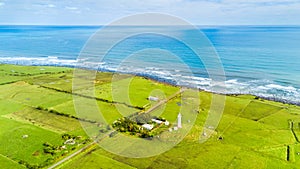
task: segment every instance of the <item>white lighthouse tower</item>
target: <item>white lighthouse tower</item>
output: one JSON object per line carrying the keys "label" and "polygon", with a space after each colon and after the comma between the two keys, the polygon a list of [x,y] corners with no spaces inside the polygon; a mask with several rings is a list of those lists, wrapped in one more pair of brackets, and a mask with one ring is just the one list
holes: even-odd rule
{"label": "white lighthouse tower", "polygon": [[182,128],[181,120],[182,116],[180,112],[177,117],[177,126],[178,128]]}

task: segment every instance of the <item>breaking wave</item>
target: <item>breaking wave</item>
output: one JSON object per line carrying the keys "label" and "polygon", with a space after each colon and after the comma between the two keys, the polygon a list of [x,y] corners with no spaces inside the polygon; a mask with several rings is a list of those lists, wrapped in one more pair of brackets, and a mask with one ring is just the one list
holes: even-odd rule
{"label": "breaking wave", "polygon": [[[137,67],[135,66],[119,67],[110,63],[100,62],[88,62],[76,60],[66,59],[62,59],[58,57],[54,56],[48,56],[46,57],[37,57],[33,58],[23,57],[0,57],[0,63],[24,65],[55,66],[80,67],[85,68],[94,68],[96,65],[100,71],[116,72],[123,73],[127,73],[146,77],[154,79],[163,82],[169,83],[173,85],[184,86],[195,88],[202,90],[214,92],[213,90],[212,81],[209,77],[199,77],[202,75],[190,75],[179,69],[169,69],[154,67]],[[269,80],[243,80],[236,78],[232,78],[225,81],[224,92],[221,94],[249,94],[261,97],[261,98],[293,104],[300,105],[300,89],[297,88],[291,85],[282,85]]]}

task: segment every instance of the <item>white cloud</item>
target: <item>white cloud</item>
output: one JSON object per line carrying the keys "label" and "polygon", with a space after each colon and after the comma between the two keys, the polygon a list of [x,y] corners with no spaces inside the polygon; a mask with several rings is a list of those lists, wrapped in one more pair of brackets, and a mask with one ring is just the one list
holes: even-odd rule
{"label": "white cloud", "polygon": [[4,2],[0,2],[0,6],[4,6],[6,4]]}
{"label": "white cloud", "polygon": [[48,4],[47,7],[52,8],[57,7],[53,4]]}
{"label": "white cloud", "polygon": [[[138,13],[152,12],[170,14],[184,19],[193,24],[207,25],[246,24],[252,25],[259,24],[300,24],[298,17],[300,14],[300,0],[142,0],[119,0],[115,1],[99,0],[87,0],[83,1],[77,0],[46,0],[42,2],[35,0],[14,0],[14,2],[9,1],[5,1],[5,8],[1,7],[0,16],[8,16],[6,17],[0,17],[0,23],[32,23],[37,24],[41,23],[50,24],[105,24],[122,17]],[[4,4],[3,0],[0,0],[0,6]],[[78,14],[80,13],[75,19],[73,14]],[[36,15],[37,11],[41,15]]]}
{"label": "white cloud", "polygon": [[69,10],[78,10],[78,8],[76,7],[68,6],[64,7]]}

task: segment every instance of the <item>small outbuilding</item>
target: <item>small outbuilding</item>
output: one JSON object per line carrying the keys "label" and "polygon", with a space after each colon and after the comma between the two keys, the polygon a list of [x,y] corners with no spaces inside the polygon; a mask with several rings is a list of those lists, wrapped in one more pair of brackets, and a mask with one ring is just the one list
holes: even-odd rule
{"label": "small outbuilding", "polygon": [[153,101],[159,101],[159,98],[153,96],[149,96],[148,99],[148,100]]}
{"label": "small outbuilding", "polygon": [[165,124],[167,127],[169,125],[169,121],[165,120],[167,121],[156,120],[158,119],[152,119],[151,121],[156,123],[157,124]]}
{"label": "small outbuilding", "polygon": [[153,124],[143,124],[142,127],[148,130],[152,130],[154,126]]}
{"label": "small outbuilding", "polygon": [[167,126],[170,124],[169,121],[165,121],[164,124]]}
{"label": "small outbuilding", "polygon": [[156,123],[159,124],[163,123],[163,121],[155,119],[152,119],[151,121]]}
{"label": "small outbuilding", "polygon": [[73,145],[76,143],[74,139],[69,139],[65,141],[64,144]]}

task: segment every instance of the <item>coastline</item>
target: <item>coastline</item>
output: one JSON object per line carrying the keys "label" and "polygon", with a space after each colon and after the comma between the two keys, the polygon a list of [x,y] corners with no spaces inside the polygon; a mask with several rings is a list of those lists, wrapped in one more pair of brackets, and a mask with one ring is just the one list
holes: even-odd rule
{"label": "coastline", "polygon": [[[296,27],[287,25],[279,27],[274,25],[256,26],[239,25],[225,26],[212,26],[198,27],[211,41],[219,55],[226,73],[226,91],[222,94],[251,94],[265,99],[300,105],[300,90],[298,73],[299,71],[299,60],[295,59],[282,59],[282,56],[289,58],[298,58],[299,49],[296,44],[300,40],[294,36],[300,33],[300,27]],[[66,66],[73,67],[81,60],[76,60],[81,48],[87,40],[99,28],[89,28],[84,26],[54,27],[50,25],[32,26],[15,26],[11,25],[2,27],[3,41],[8,44],[1,47],[1,52],[0,63],[27,65],[35,65]],[[98,64],[101,71],[112,72],[115,70],[122,71],[121,73],[132,72],[136,75],[146,76],[150,78],[176,85],[176,81],[180,85],[186,85],[206,91],[211,91],[214,87],[209,84],[210,80],[204,67],[193,58],[189,51],[183,48],[178,43],[172,43],[166,39],[150,37],[148,45],[144,45],[142,37],[132,40],[136,47],[132,46],[132,50],[139,48],[143,49],[149,47],[154,47],[150,44],[162,43],[161,47],[165,46],[168,50],[173,51],[184,60],[188,60],[187,66],[193,70],[196,74],[190,75],[182,68],[170,65],[179,64],[172,59],[162,59],[153,52],[143,54],[140,58],[140,64],[136,64],[135,58],[129,59],[124,67],[120,68],[118,64],[124,61],[127,47],[131,45],[124,42],[124,44],[116,48],[104,59],[96,63],[92,61],[85,66]],[[284,39],[284,45],[280,45],[282,41]],[[33,38],[32,35],[40,35]],[[50,37],[48,32],[52,32]],[[27,48],[28,44],[32,48]],[[272,58],[271,62],[268,58]]]}
{"label": "coastline", "polygon": [[[148,95],[159,94],[151,91],[159,91],[165,95],[156,95],[163,100],[179,92],[179,87],[168,83],[162,83],[156,80],[141,76],[135,76],[131,79],[127,74],[116,81],[116,85],[128,84],[130,82],[129,96],[130,100],[129,104],[124,97],[117,98],[109,97],[112,93],[111,86],[111,78],[115,73],[109,73],[101,72],[97,73],[95,84],[95,91],[92,98],[89,92],[90,86],[82,86],[81,90],[84,95],[76,95],[72,90],[73,68],[44,66],[32,66],[6,65],[0,64],[0,82],[7,81],[12,82],[0,86],[0,122],[4,125],[2,138],[0,142],[4,145],[13,138],[16,142],[10,144],[7,148],[16,150],[20,143],[25,144],[32,138],[40,138],[33,139],[32,150],[19,149],[17,153],[12,155],[5,151],[0,152],[17,163],[28,166],[50,166],[66,158],[66,162],[61,165],[67,168],[76,168],[77,164],[76,159],[87,158],[86,154],[99,153],[109,160],[113,153],[96,146],[86,151],[78,151],[85,145],[79,141],[80,146],[71,144],[67,154],[63,148],[52,154],[53,161],[47,161],[48,154],[43,152],[46,144],[48,150],[62,145],[62,136],[82,138],[83,143],[90,136],[84,128],[91,127],[100,135],[113,130],[101,122],[93,119],[93,115],[88,114],[95,112],[95,107],[89,105],[89,101],[96,101],[104,118],[109,126],[116,120],[125,116],[149,111],[161,102],[149,102]],[[199,137],[203,136],[202,132],[204,128],[212,129],[212,124],[206,125],[205,121],[210,113],[213,93],[200,90],[190,90],[198,93],[197,97],[186,91],[188,99],[184,99],[180,96],[171,99],[163,106],[154,111],[153,115],[162,110],[161,117],[167,119],[172,126],[176,125],[177,116],[183,104],[190,109],[183,112],[189,112],[197,116],[190,131],[178,146],[169,151],[157,156],[159,158],[167,154],[173,162],[167,161],[163,165],[183,164],[192,168],[197,168],[208,161],[207,167],[212,167],[216,163],[220,166],[228,166],[227,162],[220,164],[219,162],[226,154],[229,164],[237,155],[243,163],[253,162],[247,158],[242,158],[238,152],[249,153],[255,153],[252,158],[278,160],[280,166],[288,165],[293,166],[299,164],[289,160],[291,156],[296,159],[298,151],[299,141],[298,122],[300,125],[300,107],[261,99],[252,95],[226,95],[222,116],[213,133],[206,143],[199,144]],[[132,164],[122,157],[114,154],[116,161],[136,167],[143,163],[143,160],[138,159]],[[267,149],[274,150],[273,146],[280,146],[278,156],[267,156],[262,153]],[[188,163],[176,160],[178,156],[173,152],[179,152],[195,163],[194,167]],[[78,113],[74,104],[74,96],[80,99],[80,104],[84,105],[83,114]],[[200,98],[200,105],[190,106],[196,97]],[[122,107],[127,114],[121,116],[118,106]],[[189,120],[183,117],[182,123],[189,126]],[[199,155],[207,157],[199,164]],[[176,134],[175,130],[170,132],[166,127],[166,134]],[[115,136],[107,137],[103,141],[110,141]],[[16,132],[15,127],[25,132]],[[71,154],[81,152],[73,158]],[[86,80],[83,73],[80,80]],[[89,165],[88,161],[80,165]],[[141,110],[144,105],[151,105]],[[97,156],[92,158],[102,161]],[[221,157],[216,154],[225,153]],[[86,145],[92,142],[88,140]],[[286,152],[287,148],[291,150]],[[144,158],[148,160],[153,158]]]}
{"label": "coastline", "polygon": [[[154,81],[162,84],[171,86],[176,87],[183,87],[193,89],[200,91],[203,91],[208,93],[221,95],[228,96],[235,96],[233,97],[240,96],[250,96],[256,99],[257,100],[263,100],[272,101],[284,104],[300,106],[300,102],[296,102],[291,100],[287,100],[279,98],[273,97],[266,97],[253,94],[230,93],[220,93],[212,91],[206,91],[208,90],[192,87],[188,85],[179,85],[173,80],[161,78],[154,75],[147,75],[139,73],[121,72],[120,72],[113,70],[105,69],[97,70],[97,72],[111,73],[114,74],[127,75],[139,77]],[[46,65],[37,65],[39,64],[33,65],[11,64],[3,63],[0,63],[0,65],[7,65],[26,66],[38,66],[53,67],[77,69],[81,69],[95,71],[95,70],[85,67],[78,67],[70,65],[50,65],[52,64]]]}

